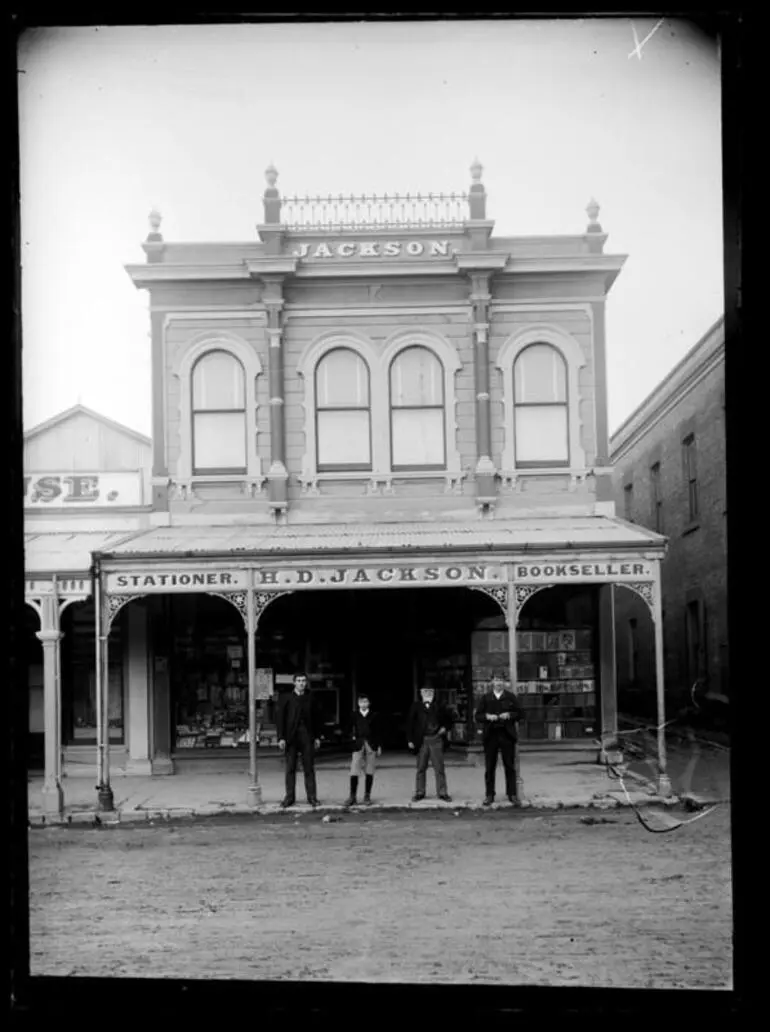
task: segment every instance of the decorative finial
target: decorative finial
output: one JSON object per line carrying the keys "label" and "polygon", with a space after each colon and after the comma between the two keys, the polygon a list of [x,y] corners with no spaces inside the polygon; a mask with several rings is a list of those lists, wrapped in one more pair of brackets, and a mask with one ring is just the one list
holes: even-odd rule
{"label": "decorative finial", "polygon": [[470,168],[472,178],[474,183],[480,183],[483,170],[483,168],[477,156]]}
{"label": "decorative finial", "polygon": [[602,232],[602,228],[598,221],[598,217],[600,208],[596,200],[592,198],[587,206],[585,210],[589,218],[589,224],[587,228],[587,232]]}
{"label": "decorative finial", "polygon": [[278,175],[278,173],[272,161],[268,166],[265,172],[265,177],[269,187],[275,187]]}
{"label": "decorative finial", "polygon": [[161,213],[154,206],[148,216],[151,233],[157,233],[159,232],[162,219]]}

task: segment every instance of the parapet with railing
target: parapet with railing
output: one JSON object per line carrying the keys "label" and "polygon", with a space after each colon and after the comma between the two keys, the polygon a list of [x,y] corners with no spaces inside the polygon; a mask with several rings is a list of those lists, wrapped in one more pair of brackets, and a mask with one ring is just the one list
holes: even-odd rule
{"label": "parapet with railing", "polygon": [[468,192],[367,195],[296,195],[282,197],[276,187],[278,172],[271,164],[265,174],[268,185],[264,193],[264,224],[296,231],[323,231],[403,229],[460,229],[470,220],[484,220],[486,195],[481,180],[482,167],[477,160],[471,168],[473,182]]}
{"label": "parapet with railing", "polygon": [[404,195],[388,195],[288,196],[280,198],[280,224],[291,230],[379,230],[391,228],[404,229],[460,229],[470,217],[469,198],[468,193],[434,194],[410,194]]}

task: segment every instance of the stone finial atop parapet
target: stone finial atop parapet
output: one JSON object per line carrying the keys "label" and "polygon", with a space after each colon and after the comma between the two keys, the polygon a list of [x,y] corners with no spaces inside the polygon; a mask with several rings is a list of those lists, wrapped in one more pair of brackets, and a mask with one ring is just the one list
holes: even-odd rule
{"label": "stone finial atop parapet", "polygon": [[148,216],[150,230],[142,246],[147,257],[147,261],[151,263],[157,263],[163,261],[165,249],[165,245],[163,237],[160,231],[162,216],[154,205]]}
{"label": "stone finial atop parapet", "polygon": [[281,206],[280,195],[276,185],[278,176],[278,172],[273,163],[271,162],[265,171],[265,177],[268,184],[264,192],[263,198],[264,210],[264,220],[265,224],[276,224],[280,223],[280,214]]}
{"label": "stone finial atop parapet", "polygon": [[598,217],[600,210],[600,208],[596,200],[592,198],[587,206],[585,210],[589,218],[589,223],[586,230],[587,233],[602,233],[603,231],[601,226],[598,221]]}
{"label": "stone finial atop parapet", "polygon": [[148,219],[150,227],[150,232],[147,237],[147,241],[154,242],[162,242],[163,238],[160,229],[162,217],[156,207],[153,207],[149,214]]}
{"label": "stone finial atop parapet", "polygon": [[470,170],[472,178],[472,183],[469,193],[469,215],[471,220],[484,220],[486,217],[486,192],[481,179],[483,171],[483,167],[477,157],[471,166]]}

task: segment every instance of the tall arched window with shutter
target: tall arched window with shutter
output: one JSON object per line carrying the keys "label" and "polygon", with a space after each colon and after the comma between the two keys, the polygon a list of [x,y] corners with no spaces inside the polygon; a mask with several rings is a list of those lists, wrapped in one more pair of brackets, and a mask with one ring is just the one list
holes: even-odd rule
{"label": "tall arched window with shutter", "polygon": [[517,357],[513,369],[514,391],[514,433],[516,466],[522,468],[570,466],[568,411],[567,372],[566,362],[560,352],[550,344],[536,343],[524,348]]}
{"label": "tall arched window with shutter", "polygon": [[371,421],[369,369],[365,361],[350,348],[335,348],[324,355],[315,368],[316,428],[316,468],[320,471],[371,470]]}
{"label": "tall arched window with shutter", "polygon": [[242,474],[247,472],[246,405],[245,378],[243,365],[227,351],[215,350],[205,353],[194,365],[192,375],[192,456],[193,474]]}
{"label": "tall arched window with shutter", "polygon": [[444,369],[441,362],[434,352],[424,346],[409,346],[395,355],[390,367],[391,465],[392,470],[407,470],[412,469],[429,470],[446,468]]}

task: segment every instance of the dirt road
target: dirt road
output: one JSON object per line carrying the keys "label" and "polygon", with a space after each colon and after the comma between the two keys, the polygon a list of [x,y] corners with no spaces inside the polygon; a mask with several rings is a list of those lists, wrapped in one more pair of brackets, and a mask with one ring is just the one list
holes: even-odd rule
{"label": "dirt road", "polygon": [[318,815],[213,819],[175,825],[30,830],[31,963],[33,975],[141,976],[191,978],[249,978],[562,985],[603,987],[724,988],[731,986],[731,907],[728,809],[723,807],[688,827],[663,836],[646,833],[630,812],[613,811],[584,824],[579,813],[533,817],[507,813],[352,815],[325,824]]}

